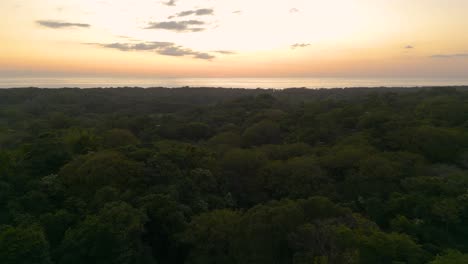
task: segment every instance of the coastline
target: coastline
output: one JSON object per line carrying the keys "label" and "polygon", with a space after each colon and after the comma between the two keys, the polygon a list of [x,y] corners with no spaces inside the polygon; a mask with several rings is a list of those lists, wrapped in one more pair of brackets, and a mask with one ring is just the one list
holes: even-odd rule
{"label": "coastline", "polygon": [[75,87],[71,86],[57,87],[41,87],[35,86],[13,87],[0,87],[0,90],[25,89],[53,90],[70,89],[89,90],[104,89],[108,90],[117,89],[139,89],[150,90],[154,89],[183,90],[187,89],[194,90],[216,89],[217,90],[240,90],[251,91],[251,90],[278,91],[311,90],[309,91],[320,90],[342,90],[346,89],[357,90],[363,89],[372,90],[414,90],[437,89],[445,89],[468,90],[468,85],[441,85],[439,86],[402,86],[398,87],[390,86],[364,86],[342,87],[335,87],[331,88],[323,87],[298,87],[276,88],[261,87],[253,88],[231,87],[193,87],[189,86],[171,87],[153,86],[155,87],[129,86],[91,87]]}
{"label": "coastline", "polygon": [[12,78],[0,78],[0,88],[22,88],[27,87],[50,88],[111,88],[130,87],[153,88],[214,88],[277,89],[299,88],[318,89],[347,88],[380,88],[385,87],[389,88],[432,87],[443,87],[468,86],[468,77],[456,78],[341,78],[318,78],[308,77],[286,78],[282,77],[274,78],[157,78],[159,77],[151,78],[99,77],[59,77],[55,78],[49,77],[45,78],[25,77],[14,77]]}

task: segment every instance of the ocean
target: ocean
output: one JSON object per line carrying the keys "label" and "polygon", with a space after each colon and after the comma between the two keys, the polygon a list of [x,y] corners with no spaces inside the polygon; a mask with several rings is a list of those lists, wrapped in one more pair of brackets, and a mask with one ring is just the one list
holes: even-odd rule
{"label": "ocean", "polygon": [[67,87],[90,88],[101,87],[105,88],[116,87],[167,87],[171,88],[186,87],[206,87],[245,88],[256,89],[254,88],[274,89],[297,88],[336,88],[359,87],[409,87],[432,86],[461,86],[468,85],[468,77],[464,78],[356,78],[119,78],[113,77],[107,78],[101,77],[97,78],[93,77],[67,78],[16,78],[0,78],[0,88],[36,87],[43,88],[58,88]]}

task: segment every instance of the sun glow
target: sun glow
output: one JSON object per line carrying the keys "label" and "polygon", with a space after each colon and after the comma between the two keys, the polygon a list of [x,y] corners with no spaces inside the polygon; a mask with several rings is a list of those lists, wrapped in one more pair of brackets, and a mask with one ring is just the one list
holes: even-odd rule
{"label": "sun glow", "polygon": [[[180,0],[173,6],[164,5],[164,1],[144,0],[135,1],[123,0],[106,1],[82,0],[48,0],[26,1],[2,0],[0,4],[0,39],[2,46],[0,53],[0,71],[22,70],[78,73],[177,76],[249,76],[255,73],[267,76],[302,76],[363,74],[367,71],[373,75],[390,75],[397,72],[409,75],[424,75],[437,69],[451,69],[453,73],[465,74],[468,64],[467,56],[460,56],[468,52],[468,23],[462,10],[468,10],[468,1],[450,0],[442,2],[434,0],[397,1],[371,0],[332,0],[328,1],[306,0],[273,1],[261,0],[213,1]],[[171,43],[151,50],[143,48],[154,42]],[[196,15],[198,9],[210,10],[207,14]],[[148,28],[155,23],[156,28]],[[436,55],[460,55],[456,56],[440,56]]]}

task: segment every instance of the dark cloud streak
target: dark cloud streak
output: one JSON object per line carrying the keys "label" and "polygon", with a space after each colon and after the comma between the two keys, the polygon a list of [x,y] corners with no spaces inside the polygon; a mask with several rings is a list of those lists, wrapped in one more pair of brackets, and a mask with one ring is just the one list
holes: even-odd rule
{"label": "dark cloud streak", "polygon": [[50,20],[39,20],[35,22],[43,27],[54,28],[52,29],[67,28],[74,27],[87,28],[91,27],[91,25],[82,23],[73,23],[60,21]]}
{"label": "dark cloud streak", "polygon": [[212,9],[199,9],[195,10],[192,10],[184,11],[168,17],[168,19],[171,19],[179,17],[184,17],[193,15],[198,16],[203,16],[214,15],[214,10]]}
{"label": "dark cloud streak", "polygon": [[176,17],[183,17],[192,15],[199,16],[203,16],[212,15],[214,14],[214,10],[213,9],[209,9],[203,8],[205,9],[200,9],[184,11],[176,14],[176,15],[169,17],[170,19]]}
{"label": "dark cloud streak", "polygon": [[304,48],[309,46],[312,44],[306,43],[298,43],[291,45],[292,50],[293,49],[300,48]]}
{"label": "dark cloud streak", "polygon": [[217,51],[213,51],[213,52],[225,55],[232,55],[237,54],[237,53],[233,51],[223,50],[215,50]]}
{"label": "dark cloud streak", "polygon": [[170,0],[167,2],[163,2],[164,5],[169,6],[176,6],[176,0]]}
{"label": "dark cloud streak", "polygon": [[174,44],[169,42],[144,42],[135,44],[125,43],[121,43],[101,44],[97,44],[103,47],[108,48],[117,49],[123,51],[148,51],[160,49],[168,47],[174,46]]}
{"label": "dark cloud streak", "polygon": [[135,44],[129,43],[113,43],[109,44],[91,43],[86,44],[92,45],[96,45],[104,48],[115,49],[126,52],[131,51],[145,51],[154,52],[161,55],[170,56],[180,57],[187,56],[191,56],[197,59],[210,60],[216,57],[206,52],[201,52],[195,51],[191,49],[182,47],[171,42],[143,42]]}
{"label": "dark cloud streak", "polygon": [[179,32],[199,32],[204,30],[206,29],[199,27],[195,27],[205,25],[205,22],[197,20],[187,20],[185,21],[176,21],[154,22],[150,22],[148,26],[144,29],[161,29],[174,31]]}
{"label": "dark cloud streak", "polygon": [[456,54],[440,54],[432,55],[431,58],[468,58],[468,53],[460,53]]}

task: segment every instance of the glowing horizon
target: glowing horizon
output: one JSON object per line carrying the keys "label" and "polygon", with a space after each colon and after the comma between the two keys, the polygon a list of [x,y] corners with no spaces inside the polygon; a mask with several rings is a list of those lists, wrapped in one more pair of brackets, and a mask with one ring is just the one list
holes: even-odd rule
{"label": "glowing horizon", "polygon": [[179,0],[174,1],[142,0],[137,1],[120,0],[108,1],[76,0],[63,1],[55,0],[2,0],[0,4],[1,23],[0,28],[0,76],[65,76],[88,75],[92,76],[229,77],[341,77],[385,76],[406,77],[459,77],[468,75],[468,22],[465,18],[468,2],[463,0],[415,0],[411,1],[395,0],[331,0],[327,1],[301,0],[278,1],[256,0],[217,1],[213,0]]}

